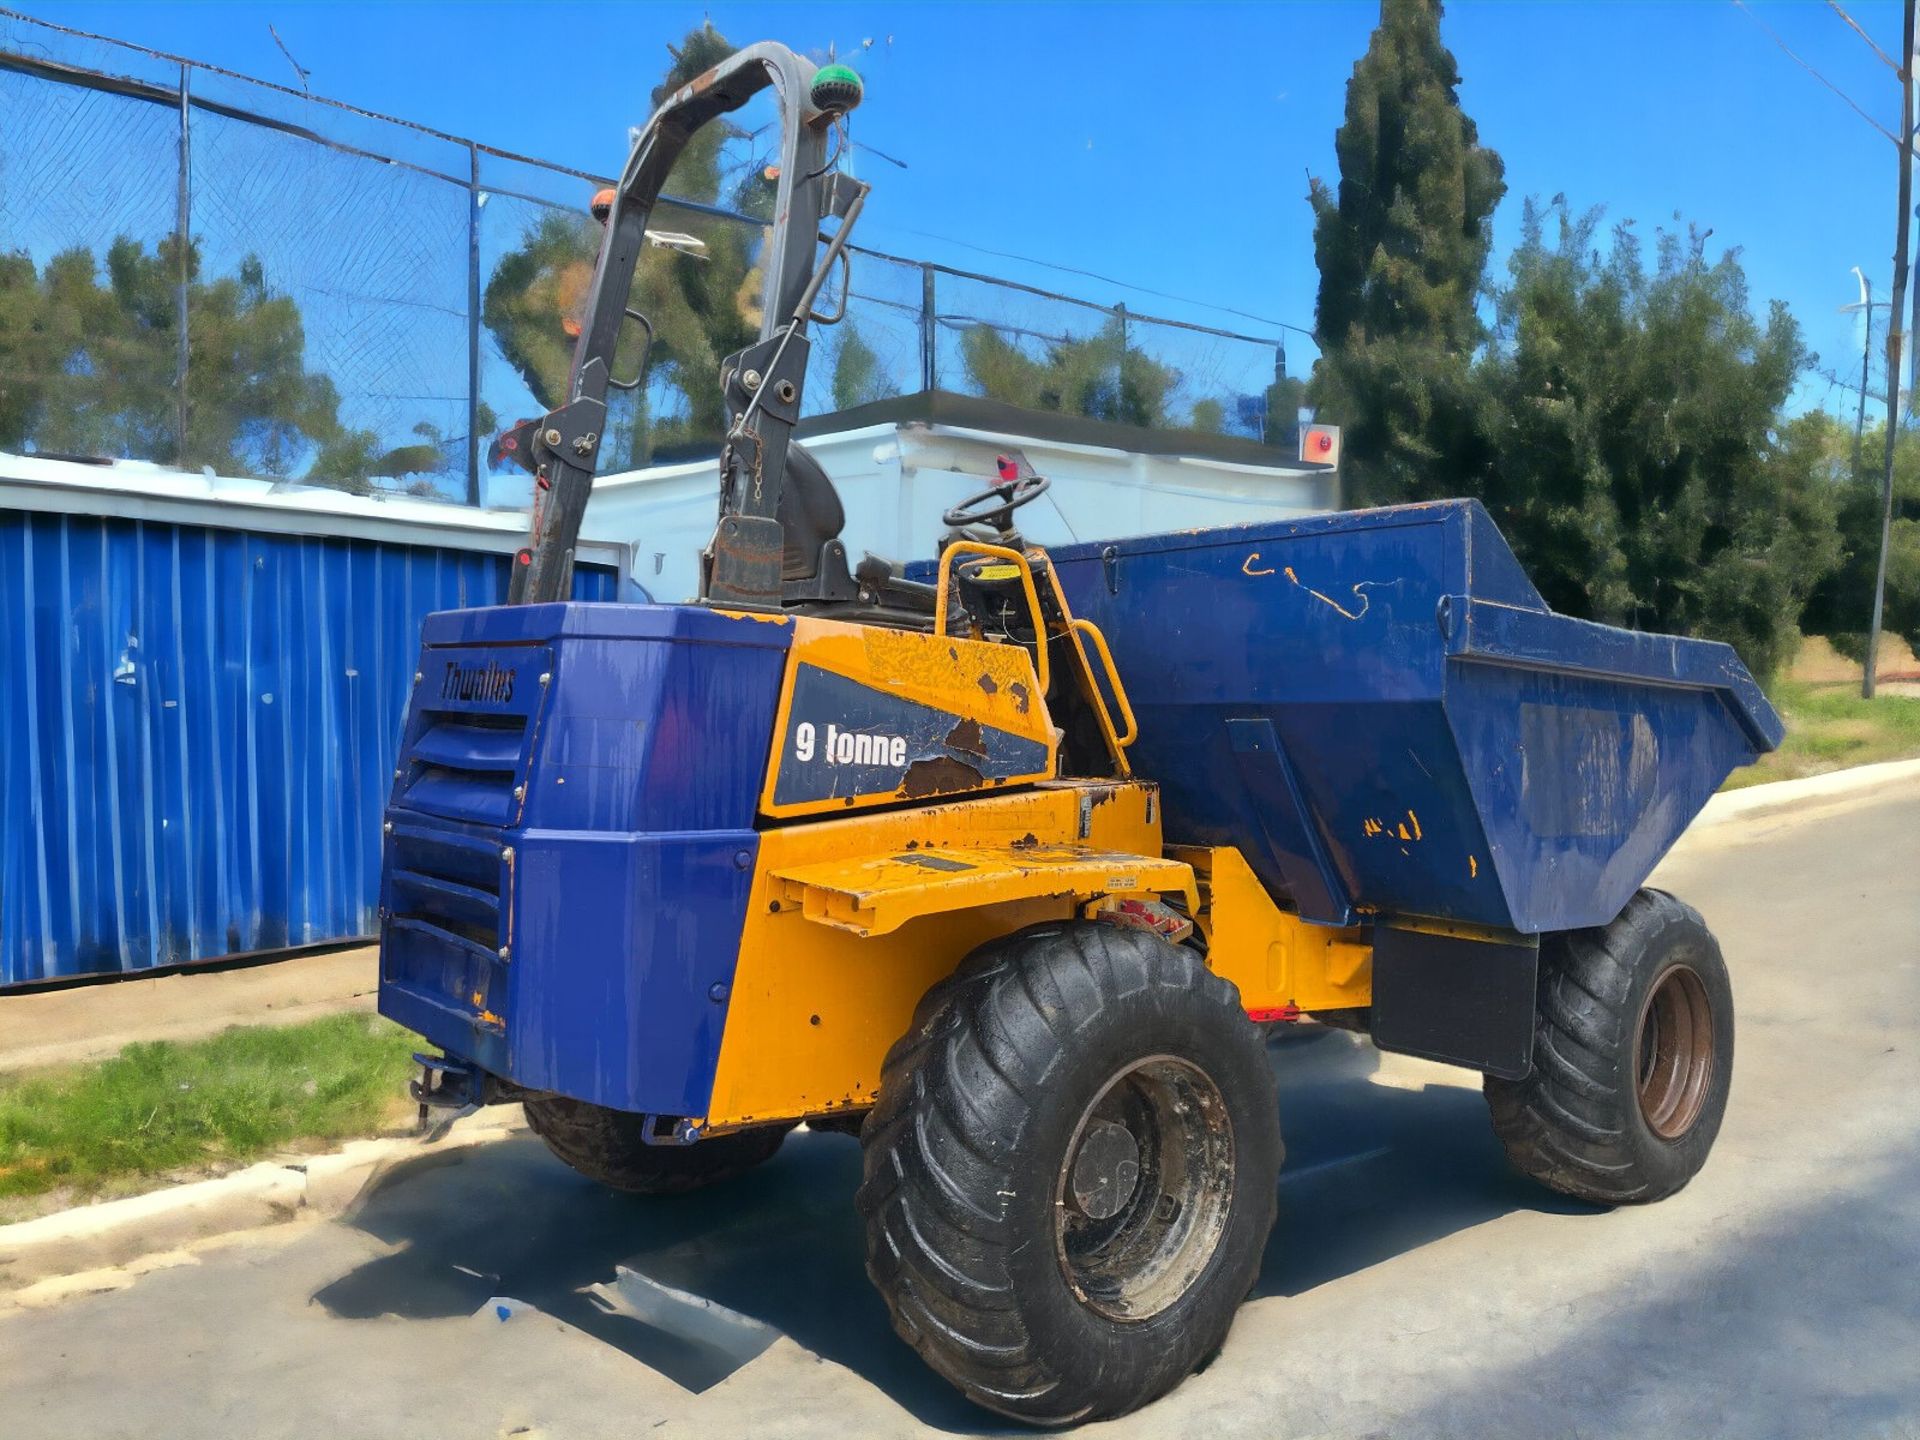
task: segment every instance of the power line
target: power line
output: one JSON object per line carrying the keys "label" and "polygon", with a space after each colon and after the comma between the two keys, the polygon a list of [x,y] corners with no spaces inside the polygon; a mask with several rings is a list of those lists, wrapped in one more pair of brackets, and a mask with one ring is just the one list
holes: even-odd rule
{"label": "power line", "polygon": [[1901,68],[1844,9],[1834,0],[1827,0],[1829,7],[1872,49],[1879,59],[1898,75]]}
{"label": "power line", "polygon": [[310,94],[309,76],[311,72],[299,64],[273,25],[269,22],[268,29],[276,45],[300,79],[302,88]]}
{"label": "power line", "polygon": [[1874,404],[1884,406],[1884,393],[1863,388],[1858,382],[1842,377],[1830,369],[1816,366],[1812,367],[1813,373],[1828,382],[1829,389],[1838,388],[1846,391],[1851,394],[1861,395]]}
{"label": "power line", "polygon": [[904,170],[910,168],[908,163],[864,142],[849,139],[847,143],[851,148],[863,151],[900,168]]}
{"label": "power line", "polygon": [[976,243],[914,228],[883,223],[880,227],[959,246],[980,253],[1095,280],[1135,292],[1239,317],[1312,338],[1314,333],[1311,329],[1232,307],[1223,306],[1144,286],[1088,270],[980,245]]}
{"label": "power line", "polygon": [[1744,13],[1772,39],[1779,48],[1823,85],[1837,95],[1859,115],[1897,147],[1903,147],[1901,139],[1875,119],[1846,93],[1791,48],[1778,33],[1749,8],[1745,0],[1732,0],[1733,4]]}
{"label": "power line", "polygon": [[[233,80],[382,123],[389,124],[504,160],[523,163],[599,185],[607,184],[607,178],[553,161],[503,149],[424,124],[294,88],[203,61],[108,36],[59,24],[10,8],[0,7],[0,20],[14,20],[60,34],[91,41]],[[46,67],[81,74],[81,67],[46,61]],[[29,42],[10,36],[5,43],[16,48]]]}

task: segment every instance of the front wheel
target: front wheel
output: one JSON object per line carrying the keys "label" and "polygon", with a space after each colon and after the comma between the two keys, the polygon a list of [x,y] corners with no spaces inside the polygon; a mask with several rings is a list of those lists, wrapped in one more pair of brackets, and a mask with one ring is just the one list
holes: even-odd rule
{"label": "front wheel", "polygon": [[1521,1082],[1487,1077],[1484,1087],[1496,1131],[1516,1167],[1558,1192],[1605,1205],[1654,1202],[1681,1189],[1703,1166],[1720,1126],[1730,1088],[1733,1056],[1733,1004],[1729,978],[1718,944],[1696,911],[1665,892],[1643,888],[1608,926],[1544,937],[1541,945],[1532,1072]]}
{"label": "front wheel", "polygon": [[1166,1393],[1218,1348],[1255,1278],[1275,1212],[1281,1150],[1275,1083],[1259,1037],[1230,984],[1209,972],[1196,952],[1141,931],[1075,921],[1034,927],[983,946],[922,1002],[912,1028],[887,1057],[879,1101],[863,1132],[865,1178],[858,1198],[866,1223],[869,1274],[887,1302],[897,1331],[941,1374],[986,1408],[1032,1423],[1059,1424],[1121,1414]]}

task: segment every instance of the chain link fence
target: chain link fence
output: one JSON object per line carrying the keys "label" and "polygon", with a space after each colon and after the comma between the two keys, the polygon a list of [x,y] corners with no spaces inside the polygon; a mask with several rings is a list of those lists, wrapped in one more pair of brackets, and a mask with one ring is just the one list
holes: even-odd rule
{"label": "chain link fence", "polygon": [[[605,179],[205,66],[0,11],[0,451],[115,459],[486,504],[525,504],[528,480],[491,449],[501,429],[560,401],[601,235],[585,204]],[[1109,422],[1291,443],[1293,417],[1268,413],[1285,357],[1278,340],[1164,320],[974,273],[856,248],[843,321],[818,330],[805,414],[815,416],[938,389]],[[717,206],[664,202],[652,226],[693,240],[644,252],[634,294],[656,331],[641,383],[616,397],[602,467],[620,469],[719,446],[718,359],[758,335],[764,222]]]}

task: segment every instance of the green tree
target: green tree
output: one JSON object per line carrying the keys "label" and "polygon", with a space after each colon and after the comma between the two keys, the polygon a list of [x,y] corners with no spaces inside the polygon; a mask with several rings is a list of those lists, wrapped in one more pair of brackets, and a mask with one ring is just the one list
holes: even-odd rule
{"label": "green tree", "polygon": [[588,215],[548,211],[523,235],[520,245],[501,259],[488,279],[483,298],[483,321],[496,340],[504,358],[513,366],[537,403],[550,409],[562,401],[602,233]]}
{"label": "green tree", "polygon": [[851,315],[840,321],[831,380],[831,392],[835,410],[844,410],[890,397],[898,393],[881,367],[879,355],[865,339]]}
{"label": "green tree", "polygon": [[[1851,469],[1852,440],[1850,423],[1816,412],[1789,425],[1784,443],[1806,456],[1803,463],[1825,476],[1837,511],[1837,559],[1809,596],[1802,625],[1808,633],[1828,635],[1843,653],[1863,658],[1879,552],[1883,498],[1884,427],[1868,430],[1862,447],[1863,463],[1858,473]],[[1890,537],[1883,627],[1920,651],[1920,435],[1904,428],[1896,438],[1893,521]]]}
{"label": "green tree", "polygon": [[1780,423],[1781,407],[1810,358],[1784,305],[1771,305],[1764,324],[1754,318],[1737,251],[1708,264],[1698,237],[1661,233],[1651,267],[1629,221],[1615,226],[1605,253],[1594,245],[1600,214],[1559,215],[1556,239],[1547,242],[1540,208],[1528,203],[1491,351],[1477,369],[1489,430],[1500,437],[1477,487],[1546,599],[1563,613],[1646,630],[1701,634],[1730,641],[1756,673],[1768,674],[1789,649],[1803,601],[1839,555],[1833,529],[1833,488],[1809,433]]}
{"label": "green tree", "polygon": [[988,324],[975,325],[961,333],[961,356],[966,375],[984,396],[1034,411],[1070,414],[1117,423],[1158,428],[1166,423],[1168,400],[1180,381],[1180,372],[1124,344],[1124,322],[1116,315],[1089,336],[1046,341],[1038,359]]}
{"label": "green tree", "polygon": [[1502,162],[1479,143],[1475,125],[1458,104],[1458,66],[1441,41],[1439,0],[1382,0],[1380,21],[1348,84],[1344,122],[1335,136],[1340,176],[1336,192],[1317,179],[1311,187],[1319,287],[1315,325],[1322,354],[1309,393],[1319,411],[1344,425],[1344,469],[1350,497],[1374,503],[1459,493],[1464,479],[1483,469],[1487,455],[1470,361],[1483,333],[1477,311],[1494,211],[1505,190]]}
{"label": "green tree", "polygon": [[177,339],[180,239],[168,235],[151,248],[123,235],[107,245],[103,265],[83,246],[62,251],[38,270],[24,253],[0,257],[0,447],[20,449],[30,440],[38,451],[163,460],[241,475],[292,476],[310,462],[319,482],[366,489],[368,475],[406,473],[392,467],[368,470],[350,463],[364,446],[344,435],[338,420],[338,393],[328,377],[305,367],[305,331],[297,302],[269,290],[259,261],[248,256],[233,275],[205,276],[197,243],[186,252],[189,357],[187,387],[188,428],[183,452],[178,434]]}
{"label": "green tree", "polygon": [[17,451],[32,432],[42,408],[47,380],[44,338],[45,302],[35,267],[27,254],[17,253],[0,254],[0,447]]}
{"label": "green tree", "polygon": [[[705,243],[701,255],[651,247],[641,253],[630,302],[653,326],[647,385],[637,405],[616,400],[611,421],[615,453],[631,464],[643,464],[658,443],[719,436],[724,427],[724,406],[718,380],[721,359],[759,338],[762,276],[756,262],[763,229],[661,204],[650,228],[692,232]],[[483,320],[539,405],[550,407],[562,402],[603,231],[588,216],[551,212],[541,218],[497,265],[485,288]],[[778,177],[754,168],[729,184],[722,148],[741,134],[721,122],[696,131],[669,174],[664,193],[765,218],[770,216]],[[690,31],[678,47],[668,47],[672,63],[653,95],[654,105],[737,50],[709,23]],[[628,325],[615,371],[625,379],[641,364],[640,327]]]}
{"label": "green tree", "polygon": [[[303,477],[308,483],[372,494],[374,480],[400,481],[413,476],[403,489],[410,494],[429,497],[441,492],[428,475],[464,472],[466,465],[465,436],[447,436],[440,428],[424,421],[412,427],[418,441],[389,448],[373,430],[338,428]],[[476,424],[481,435],[493,430],[498,420],[482,401],[477,408]]]}
{"label": "green tree", "polygon": [[1297,454],[1299,430],[1299,413],[1308,403],[1308,385],[1305,379],[1285,373],[1283,355],[1282,364],[1277,367],[1275,382],[1265,390],[1265,443]]}

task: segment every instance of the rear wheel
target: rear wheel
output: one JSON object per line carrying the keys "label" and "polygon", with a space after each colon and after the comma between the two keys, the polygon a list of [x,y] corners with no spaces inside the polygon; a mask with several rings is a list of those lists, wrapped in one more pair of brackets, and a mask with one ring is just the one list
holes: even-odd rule
{"label": "rear wheel", "polygon": [[1717,943],[1697,912],[1663,891],[1641,890],[1610,925],[1542,938],[1532,1073],[1520,1082],[1487,1077],[1484,1088],[1497,1133],[1514,1165],[1556,1191],[1603,1204],[1646,1203],[1680,1190],[1704,1164],[1719,1129],[1730,1087],[1733,1053],[1733,1006],[1729,978]]}
{"label": "rear wheel", "polygon": [[1057,1424],[1120,1414],[1166,1393],[1217,1349],[1255,1277],[1274,1216],[1281,1151],[1275,1085],[1257,1030],[1246,1018],[1232,986],[1209,972],[1196,952],[1142,931],[1081,922],[1037,926],[982,947],[923,1001],[910,1032],[888,1054],[878,1104],[863,1132],[868,1268],[903,1338],[975,1402],[1030,1423]]}
{"label": "rear wheel", "polygon": [[613,1188],[638,1194],[659,1195],[681,1193],[729,1179],[773,1157],[793,1126],[781,1124],[720,1135],[685,1146],[649,1144],[644,1136],[648,1117],[558,1096],[527,1099],[524,1107],[530,1126],[560,1160],[585,1176]]}

